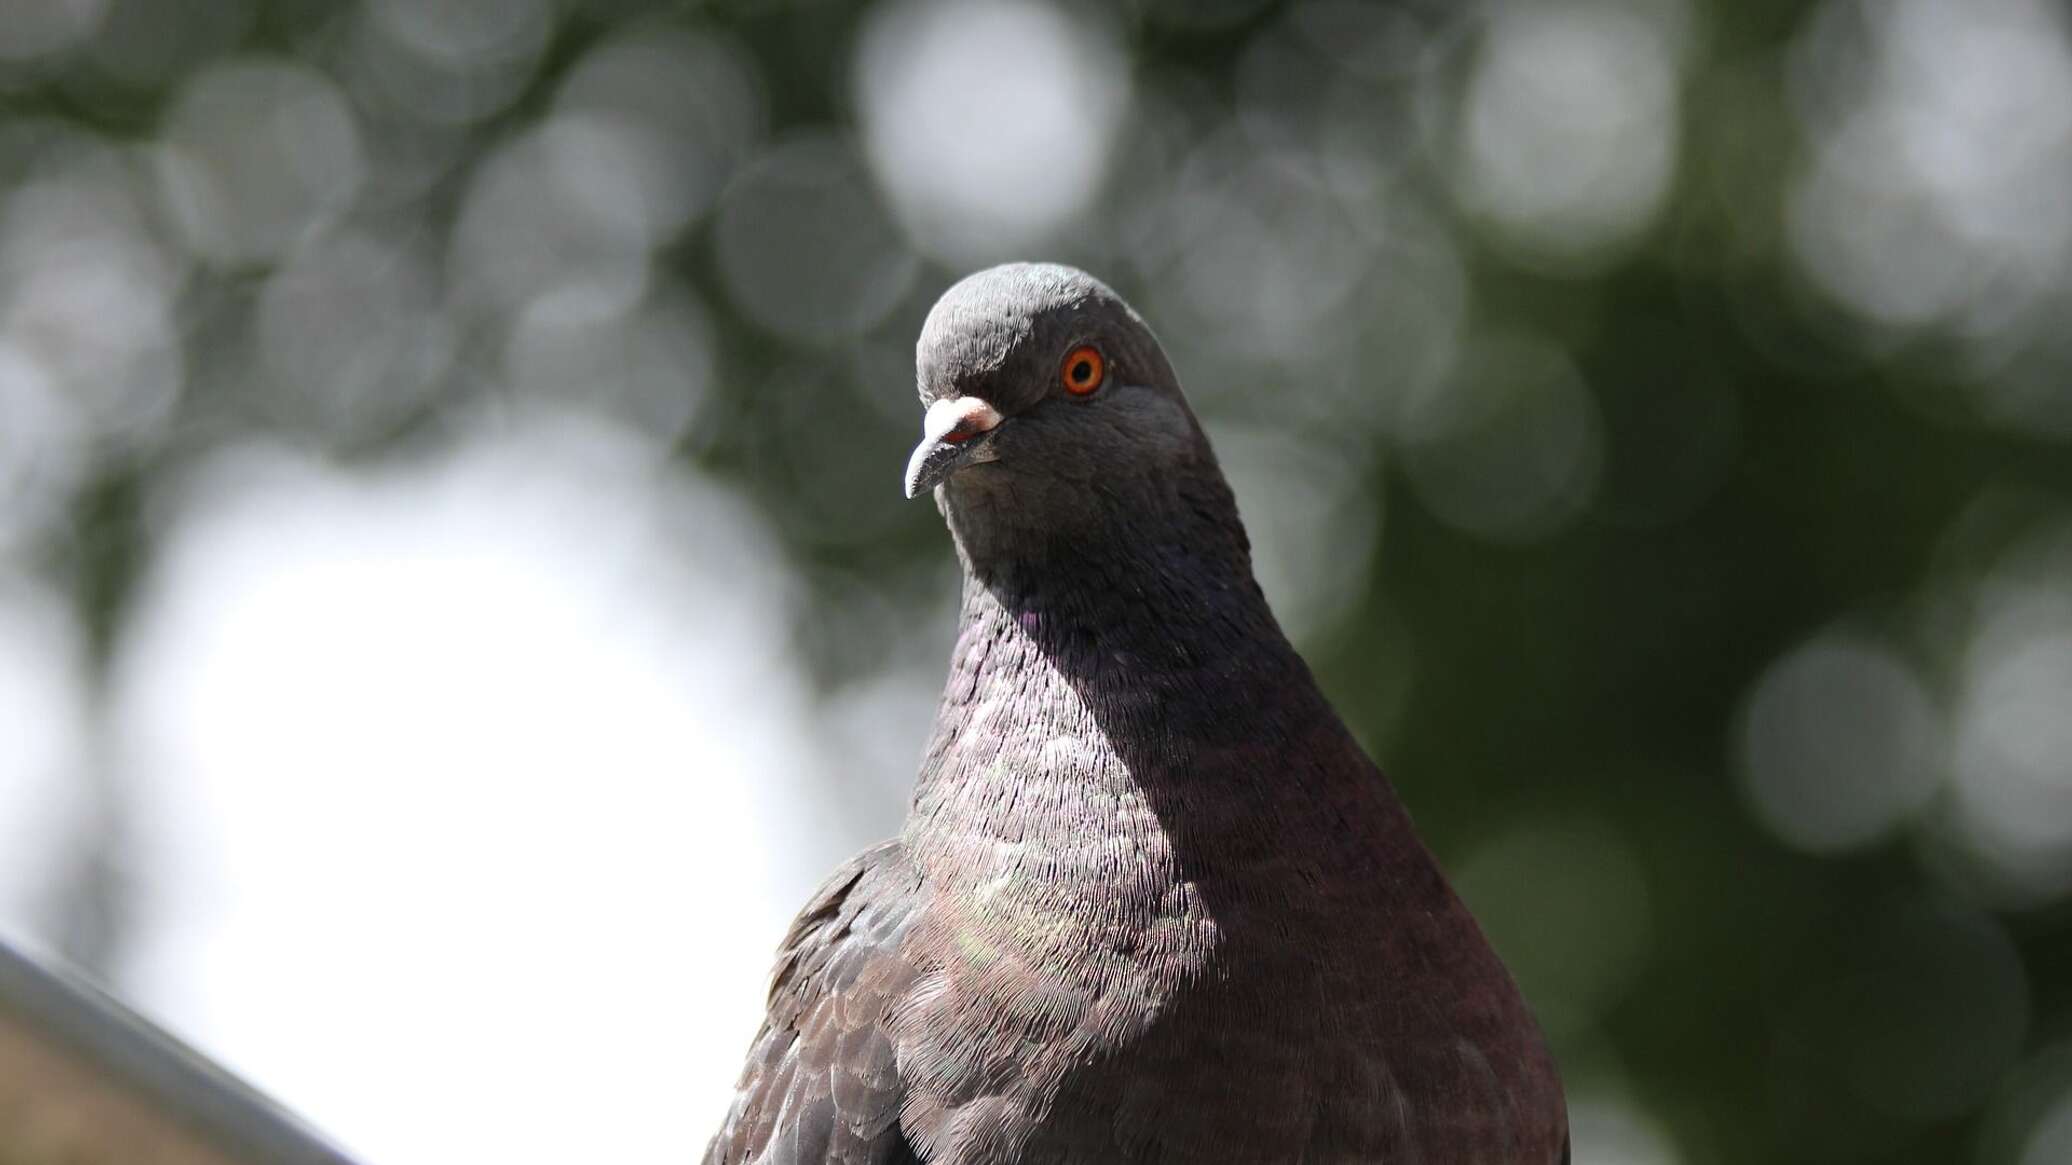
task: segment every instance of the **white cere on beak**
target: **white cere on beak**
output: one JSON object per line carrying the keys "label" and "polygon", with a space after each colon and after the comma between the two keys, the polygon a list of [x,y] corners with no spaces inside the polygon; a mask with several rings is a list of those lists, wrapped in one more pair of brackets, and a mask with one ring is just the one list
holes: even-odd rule
{"label": "white cere on beak", "polygon": [[953,442],[969,439],[990,431],[1001,423],[1002,415],[986,401],[975,397],[958,397],[938,400],[929,406],[924,417],[924,438],[929,442],[947,440]]}
{"label": "white cere on beak", "polygon": [[903,482],[904,495],[911,498],[929,490],[963,466],[993,459],[990,441],[981,440],[1002,423],[1003,416],[987,402],[972,396],[935,401],[927,410],[924,419],[924,436],[909,460]]}

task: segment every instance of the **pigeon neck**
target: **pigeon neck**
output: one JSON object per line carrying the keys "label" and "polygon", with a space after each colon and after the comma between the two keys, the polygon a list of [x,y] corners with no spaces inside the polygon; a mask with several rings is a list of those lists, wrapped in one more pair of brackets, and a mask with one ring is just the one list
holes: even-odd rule
{"label": "pigeon neck", "polygon": [[[979,853],[994,845],[1038,853],[1129,852],[1147,855],[1131,874],[1157,887],[1206,861],[1264,859],[1317,843],[1318,821],[1376,812],[1385,787],[1347,734],[1275,622],[1252,576],[1235,518],[1161,524],[1169,536],[1036,542],[1021,554],[968,562],[961,628],[932,740],[917,786],[907,839],[932,867],[990,869]],[[1332,765],[1288,766],[1289,755],[1329,756]],[[1109,878],[1097,864],[1085,880]]]}
{"label": "pigeon neck", "polygon": [[980,654],[959,660],[952,672],[968,665],[974,685],[1026,684],[1038,673],[1103,706],[1199,681],[1207,669],[1217,673],[1217,683],[1195,697],[1231,701],[1257,683],[1292,684],[1302,693],[1315,692],[1306,669],[1278,626],[1252,573],[1248,542],[1220,477],[1144,501],[1127,511],[1087,517],[1060,530],[1015,530],[997,509],[979,532],[952,521],[967,576],[962,614],[963,635],[1003,638],[1023,649],[1016,675]]}

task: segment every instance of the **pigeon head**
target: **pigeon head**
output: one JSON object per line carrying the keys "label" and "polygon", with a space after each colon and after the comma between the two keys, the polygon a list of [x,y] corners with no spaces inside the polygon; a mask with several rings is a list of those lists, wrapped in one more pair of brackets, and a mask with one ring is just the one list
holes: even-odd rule
{"label": "pigeon head", "polygon": [[908,461],[904,483],[908,498],[932,489],[962,542],[976,527],[1025,529],[1058,534],[1082,533],[1088,525],[1156,509],[1188,478],[1221,478],[1199,425],[1185,402],[1170,364],[1145,322],[1112,290],[1079,270],[1055,264],[1016,263],[975,273],[950,288],[930,311],[917,347],[918,386],[925,410],[923,439]]}

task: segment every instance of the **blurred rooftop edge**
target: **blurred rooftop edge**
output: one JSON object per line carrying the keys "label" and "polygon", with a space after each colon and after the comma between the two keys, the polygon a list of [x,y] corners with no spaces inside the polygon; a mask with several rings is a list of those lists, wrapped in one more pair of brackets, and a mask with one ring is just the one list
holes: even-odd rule
{"label": "blurred rooftop edge", "polygon": [[0,936],[0,1127],[5,1129],[4,1161],[16,1165],[354,1165],[353,1161],[276,1103],[125,1006],[80,973],[55,960],[36,955]]}

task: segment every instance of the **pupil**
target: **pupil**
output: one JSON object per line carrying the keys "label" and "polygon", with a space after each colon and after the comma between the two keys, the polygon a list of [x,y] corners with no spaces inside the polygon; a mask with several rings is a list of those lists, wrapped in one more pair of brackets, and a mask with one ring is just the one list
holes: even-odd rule
{"label": "pupil", "polygon": [[1091,366],[1089,361],[1082,360],[1074,364],[1072,371],[1072,376],[1075,382],[1083,383],[1091,377]]}

